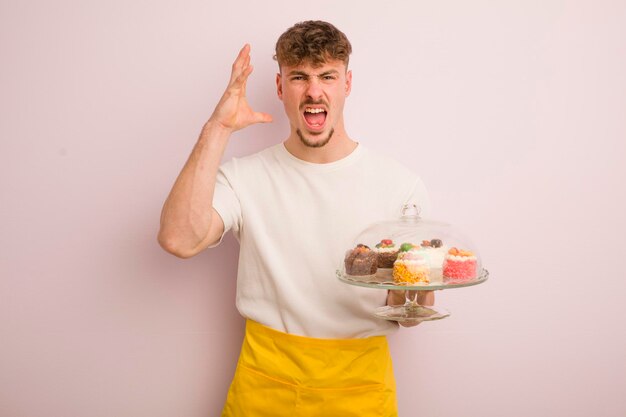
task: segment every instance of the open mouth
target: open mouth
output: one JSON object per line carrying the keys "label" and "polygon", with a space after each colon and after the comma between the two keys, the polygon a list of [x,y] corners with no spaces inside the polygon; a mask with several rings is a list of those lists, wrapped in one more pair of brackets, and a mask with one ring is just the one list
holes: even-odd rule
{"label": "open mouth", "polygon": [[324,127],[326,119],[327,113],[325,109],[320,107],[310,107],[306,106],[304,110],[303,116],[308,127],[312,130],[320,130]]}

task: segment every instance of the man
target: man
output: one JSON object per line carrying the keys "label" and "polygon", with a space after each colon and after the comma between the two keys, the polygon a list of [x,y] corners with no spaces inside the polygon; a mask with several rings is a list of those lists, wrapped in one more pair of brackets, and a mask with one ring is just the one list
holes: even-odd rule
{"label": "man", "polygon": [[[249,45],[244,45],[233,65],[229,85],[203,130],[188,160],[175,183],[162,211],[159,241],[165,250],[185,259],[219,243],[225,232],[232,229],[240,244],[237,296],[237,308],[247,320],[246,335],[237,369],[224,410],[224,416],[294,416],[323,415],[396,416],[395,383],[385,335],[395,330],[398,324],[371,317],[373,309],[386,303],[399,304],[404,295],[343,285],[333,275],[356,234],[374,221],[399,217],[402,205],[410,203],[427,206],[427,195],[420,179],[392,160],[369,151],[349,137],[344,126],[343,107],[352,87],[352,72],[348,68],[351,46],[345,35],[328,22],[310,21],[294,25],[278,39],[275,58],[279,66],[275,87],[291,126],[288,138],[284,142],[250,156],[219,165],[231,134],[252,124],[270,122],[272,116],[252,110],[246,101],[246,82],[252,71]],[[420,295],[421,304],[433,304],[433,293],[425,292]]]}

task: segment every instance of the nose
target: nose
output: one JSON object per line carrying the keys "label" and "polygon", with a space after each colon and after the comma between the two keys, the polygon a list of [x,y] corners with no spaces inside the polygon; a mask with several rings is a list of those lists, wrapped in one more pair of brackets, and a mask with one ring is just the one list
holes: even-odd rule
{"label": "nose", "polygon": [[316,101],[322,98],[322,90],[320,82],[314,77],[312,77],[309,81],[307,85],[306,93],[307,97],[311,98],[312,100]]}

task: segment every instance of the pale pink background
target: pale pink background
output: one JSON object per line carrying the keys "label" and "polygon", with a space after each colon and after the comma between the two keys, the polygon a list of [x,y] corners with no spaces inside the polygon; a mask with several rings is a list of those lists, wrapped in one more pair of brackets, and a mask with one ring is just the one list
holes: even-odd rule
{"label": "pale pink background", "polygon": [[273,45],[278,35],[295,21],[321,17],[336,23],[353,40],[354,87],[347,105],[347,126],[353,139],[396,156],[421,174],[430,190],[437,218],[452,222],[472,234],[493,277],[484,286],[438,293],[438,302],[452,311],[451,318],[402,331],[391,338],[397,375],[401,416],[484,417],[509,416],[626,416],[625,236],[626,122],[626,7],[623,1],[493,1],[385,2],[371,6],[355,1],[280,2],[138,1],[81,2],[36,0],[0,3],[0,136],[0,417],[215,417],[221,409],[239,350],[243,324],[234,307],[237,244],[230,236],[221,247],[183,262],[160,250],[155,239],[162,202],[227,81],[232,60],[244,41],[252,44],[255,69],[248,90],[252,105],[276,117],[274,125],[253,127],[234,136],[226,157],[244,155],[286,138],[287,123],[274,93]]}

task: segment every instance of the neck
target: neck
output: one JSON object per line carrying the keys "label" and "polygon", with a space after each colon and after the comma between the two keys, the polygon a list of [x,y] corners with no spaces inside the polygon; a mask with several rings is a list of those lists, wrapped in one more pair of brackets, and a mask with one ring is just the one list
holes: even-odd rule
{"label": "neck", "polygon": [[286,150],[297,158],[308,162],[321,164],[334,162],[344,158],[353,152],[358,143],[348,137],[344,129],[336,129],[330,140],[323,147],[311,147],[304,144],[294,129],[292,129],[291,134],[284,143]]}

